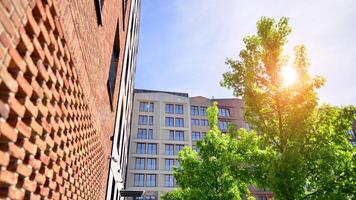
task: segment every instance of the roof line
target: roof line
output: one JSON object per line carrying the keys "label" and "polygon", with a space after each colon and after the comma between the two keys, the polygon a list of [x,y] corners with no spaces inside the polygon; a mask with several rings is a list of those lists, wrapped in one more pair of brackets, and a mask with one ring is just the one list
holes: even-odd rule
{"label": "roof line", "polygon": [[140,89],[134,89],[134,93],[164,93],[174,95],[185,97],[189,97],[188,93],[175,92],[165,91],[154,90]]}

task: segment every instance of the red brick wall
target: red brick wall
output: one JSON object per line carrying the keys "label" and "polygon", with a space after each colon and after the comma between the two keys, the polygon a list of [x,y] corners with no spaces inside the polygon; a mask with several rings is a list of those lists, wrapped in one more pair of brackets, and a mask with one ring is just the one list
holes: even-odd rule
{"label": "red brick wall", "polygon": [[[47,198],[52,199],[104,199],[108,168],[108,162],[107,157],[110,153],[111,144],[110,139],[113,129],[115,112],[111,112],[106,86],[116,27],[119,23],[120,37],[121,57],[123,57],[126,33],[123,24],[122,1],[112,0],[105,0],[103,7],[103,26],[98,26],[94,0],[1,0],[0,7],[0,58],[1,62],[0,75],[0,166],[0,198],[7,197],[14,199],[32,198],[37,199]],[[119,60],[118,74],[116,82],[115,103],[117,97],[121,72],[122,60]],[[130,7],[129,0],[126,8]]]}

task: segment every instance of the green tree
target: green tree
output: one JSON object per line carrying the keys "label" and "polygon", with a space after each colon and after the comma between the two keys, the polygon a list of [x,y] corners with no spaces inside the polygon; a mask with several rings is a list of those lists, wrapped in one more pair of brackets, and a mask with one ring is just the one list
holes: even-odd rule
{"label": "green tree", "polygon": [[[210,129],[205,138],[197,142],[197,148],[200,150],[197,152],[188,147],[179,152],[178,159],[180,166],[174,169],[174,176],[179,188],[164,195],[162,199],[169,200],[212,200],[239,200],[249,195],[248,185],[252,184],[251,179],[253,170],[250,170],[250,163],[256,163],[259,158],[265,158],[265,152],[256,147],[259,142],[257,136],[254,132],[249,133],[245,130],[236,131],[233,127],[229,127],[229,134],[222,134],[217,125],[217,115],[218,109],[216,105],[207,109],[208,117]],[[240,139],[236,141],[235,136],[239,135]]]}
{"label": "green tree", "polygon": [[290,66],[296,73],[298,80],[289,85],[286,84],[286,77],[281,77],[281,71],[288,66],[288,57],[282,53],[287,42],[287,38],[291,31],[287,18],[283,17],[278,21],[264,17],[257,22],[257,34],[244,38],[245,48],[241,51],[237,60],[228,59],[226,63],[230,66],[230,70],[223,75],[222,86],[233,89],[235,95],[243,98],[245,104],[244,111],[244,116],[250,127],[258,133],[259,140],[258,148],[262,151],[268,151],[269,160],[261,159],[259,163],[253,164],[255,173],[253,177],[258,186],[267,187],[274,192],[276,199],[290,200],[295,199],[341,199],[354,198],[356,181],[350,176],[355,174],[355,151],[347,140],[346,131],[351,128],[351,122],[355,115],[355,107],[338,108],[325,105],[318,108],[316,90],[324,84],[324,78],[310,76],[308,72],[309,63],[304,45],[295,47],[294,63]]}

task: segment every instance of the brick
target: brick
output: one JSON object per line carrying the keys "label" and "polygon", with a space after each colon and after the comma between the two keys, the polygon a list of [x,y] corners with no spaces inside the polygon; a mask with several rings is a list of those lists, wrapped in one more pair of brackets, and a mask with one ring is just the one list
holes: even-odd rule
{"label": "brick", "polygon": [[36,99],[40,99],[43,98],[44,94],[43,91],[38,83],[35,79],[36,78],[32,78],[31,83],[31,87],[32,87],[34,92],[33,93],[32,98]]}
{"label": "brick", "polygon": [[43,132],[41,125],[37,122],[35,118],[27,118],[29,119],[24,119],[24,123],[28,125],[29,127],[30,125],[30,127],[35,134],[36,132],[36,135],[42,135],[42,130]]}
{"label": "brick", "polygon": [[38,75],[37,80],[42,81],[40,82],[44,81],[47,82],[49,78],[48,72],[47,71],[41,60],[38,60],[37,65],[39,73],[39,77]]}
{"label": "brick", "polygon": [[5,68],[1,68],[0,71],[0,77],[3,83],[6,85],[7,89],[11,91],[12,92],[17,92],[18,88],[18,84],[17,83],[7,71]]}
{"label": "brick", "polygon": [[11,12],[13,9],[13,7],[10,0],[2,0],[1,3],[4,7],[5,8],[7,13],[11,13]]}
{"label": "brick", "polygon": [[26,80],[22,74],[23,73],[18,73],[16,77],[16,80],[19,86],[19,91],[17,92],[27,96],[32,96],[32,92],[33,92],[29,82]]}
{"label": "brick", "polygon": [[50,5],[48,5],[45,7],[45,11],[46,13],[47,19],[46,21],[49,27],[47,27],[53,30],[55,29],[55,24],[52,14],[51,15]]}
{"label": "brick", "polygon": [[33,52],[34,48],[34,47],[31,40],[28,36],[25,31],[20,31],[20,43],[19,43],[17,48],[18,48],[22,55],[25,55],[26,53],[31,54]]}
{"label": "brick", "polygon": [[8,171],[4,169],[1,169],[0,172],[0,182],[11,185],[15,185],[17,182],[17,176],[19,176],[15,173]]}
{"label": "brick", "polygon": [[40,31],[39,27],[31,11],[32,10],[28,10],[26,14],[27,15],[28,25],[26,26],[27,30],[27,33],[33,37],[37,37],[39,35]]}
{"label": "brick", "polygon": [[38,59],[39,59],[43,60],[45,55],[44,56],[44,52],[41,46],[41,44],[39,40],[35,37],[34,37],[32,41],[32,42],[34,46],[33,58]]}
{"label": "brick", "polygon": [[4,137],[10,141],[15,142],[17,139],[18,134],[17,133],[6,121],[0,118],[0,128],[1,136]]}
{"label": "brick", "polygon": [[4,48],[9,48],[11,44],[11,42],[9,36],[7,32],[2,32],[0,35],[0,41]]}
{"label": "brick", "polygon": [[25,112],[25,107],[19,103],[19,101],[15,98],[13,94],[10,94],[9,98],[8,99],[8,104],[12,112],[16,114],[21,117],[23,117]]}
{"label": "brick", "polygon": [[34,9],[33,10],[34,16],[36,16],[36,18],[44,20],[46,19],[46,16],[44,8],[42,3],[41,0],[35,0],[36,4]]}
{"label": "brick", "polygon": [[35,143],[40,150],[41,150],[40,155],[40,159],[44,164],[48,165],[48,159],[44,159],[46,158],[46,155],[42,152],[46,150],[47,146],[47,145],[43,139],[38,136],[36,136],[35,139]]}
{"label": "brick", "polygon": [[16,49],[12,48],[10,48],[9,51],[9,55],[10,55],[12,59],[10,64],[8,68],[8,69],[12,71],[19,71],[26,72],[26,64],[25,62]]}
{"label": "brick", "polygon": [[0,48],[0,60],[2,60],[5,54],[6,49]]}
{"label": "brick", "polygon": [[35,175],[35,180],[37,183],[38,184],[43,185],[45,183],[46,179],[46,177],[42,174],[38,172],[36,172]]}
{"label": "brick", "polygon": [[[0,94],[1,132],[1,142],[3,147],[0,151],[0,164],[12,174],[19,174],[16,178],[16,184],[1,184],[0,191],[0,196],[15,199],[103,199],[105,194],[105,188],[107,165],[102,165],[105,161],[104,155],[109,154],[110,143],[102,140],[107,132],[111,132],[114,116],[107,117],[103,119],[100,114],[108,108],[108,99],[100,94],[105,91],[108,67],[101,63],[110,63],[110,57],[117,21],[119,14],[115,9],[120,1],[107,2],[113,5],[104,7],[107,18],[105,26],[98,28],[95,20],[96,16],[95,10],[92,4],[86,4],[84,0],[72,1],[30,0],[4,0],[0,3],[9,5],[0,7],[1,12],[0,22],[4,28],[0,30],[0,58],[5,67],[0,69]],[[106,38],[103,44],[96,40],[98,34]],[[124,48],[125,34],[123,31],[121,43]],[[4,21],[9,24],[3,26]]]}
{"label": "brick", "polygon": [[19,163],[17,166],[16,171],[18,174],[26,177],[30,176],[32,172],[32,169],[28,166],[22,163]]}
{"label": "brick", "polygon": [[9,142],[11,143],[8,143],[9,150],[9,154],[14,157],[19,159],[22,160],[25,158],[25,151],[22,147],[18,147],[15,143]]}
{"label": "brick", "polygon": [[20,1],[18,0],[12,0],[12,2],[15,8],[16,12],[19,16],[24,16],[25,10]]}
{"label": "brick", "polygon": [[0,21],[3,26],[8,34],[10,35],[10,39],[14,34],[15,36],[15,31],[13,27],[10,19],[6,16],[4,12],[0,12]]}
{"label": "brick", "polygon": [[0,114],[2,118],[7,119],[9,115],[10,109],[8,105],[6,104],[0,99]]}
{"label": "brick", "polygon": [[[52,128],[50,124],[50,123],[47,122],[46,118],[42,118],[41,121],[41,126],[44,128],[42,129],[48,133],[50,133]],[[51,141],[47,141],[46,139],[46,143],[50,146],[52,147],[53,145]]]}
{"label": "brick", "polygon": [[36,155],[37,151],[37,146],[31,142],[30,141],[29,139],[25,138],[23,144],[23,148],[28,152],[33,155]]}
{"label": "brick", "polygon": [[34,158],[34,156],[30,156],[28,164],[35,170],[39,170],[41,167],[41,161]]}
{"label": "brick", "polygon": [[30,138],[31,136],[31,128],[29,127],[24,123],[20,120],[17,120],[16,125],[16,129],[17,129],[19,134],[23,137]]}
{"label": "brick", "polygon": [[43,42],[46,44],[47,44],[51,43],[51,41],[48,33],[43,21],[41,20],[39,24],[39,26],[42,36],[44,40]]}
{"label": "brick", "polygon": [[37,184],[35,181],[31,181],[30,179],[26,177],[23,182],[23,188],[28,191],[33,192],[37,191],[36,190]]}
{"label": "brick", "polygon": [[50,179],[54,178],[53,177],[53,170],[48,168],[45,168],[45,176],[49,178]]}
{"label": "brick", "polygon": [[43,117],[47,117],[48,113],[48,110],[45,105],[42,105],[44,104],[40,101],[37,101],[36,105],[39,111],[39,116]]}
{"label": "brick", "polygon": [[0,151],[0,165],[2,166],[6,166],[4,167],[8,166],[10,159],[10,157],[8,153],[1,150]]}
{"label": "brick", "polygon": [[32,59],[29,55],[29,53],[25,53],[27,54],[25,55],[24,60],[27,66],[27,70],[28,69],[26,73],[25,72],[25,76],[32,77],[36,77],[38,73],[38,70],[34,63]]}
{"label": "brick", "polygon": [[15,29],[16,29],[18,30],[22,25],[21,21],[17,13],[15,12],[14,11],[11,17],[11,20],[13,23],[15,27]]}

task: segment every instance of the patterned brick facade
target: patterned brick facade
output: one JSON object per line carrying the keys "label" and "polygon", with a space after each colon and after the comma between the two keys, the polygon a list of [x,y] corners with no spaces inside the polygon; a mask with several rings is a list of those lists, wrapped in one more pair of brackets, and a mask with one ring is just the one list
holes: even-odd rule
{"label": "patterned brick facade", "polygon": [[[110,155],[112,143],[110,139],[114,132],[115,113],[111,110],[106,81],[108,77],[115,37],[118,44],[114,48],[121,48],[119,59],[124,56],[128,20],[131,4],[131,0],[97,0],[104,4],[99,9],[94,0],[1,0],[0,7],[0,111],[1,115],[0,122],[0,198],[25,199],[104,199],[107,185],[107,179],[109,168],[108,155]],[[123,63],[123,59],[116,60],[116,89],[112,102],[118,101]],[[98,10],[101,10],[102,25],[98,24]],[[116,111],[116,102],[113,109]]]}

